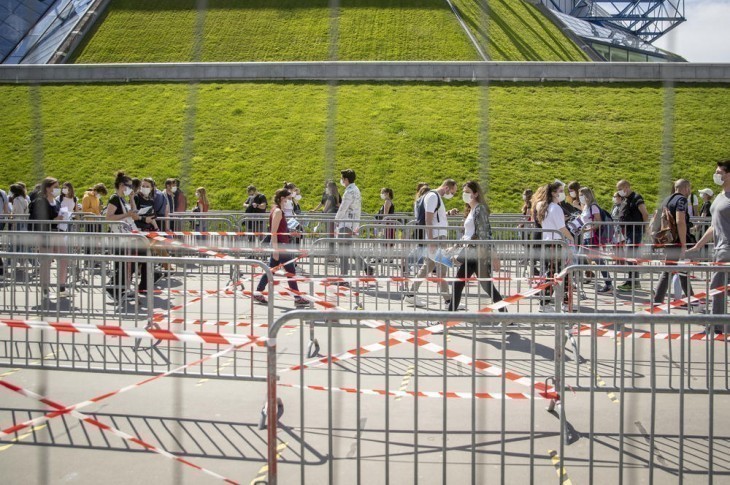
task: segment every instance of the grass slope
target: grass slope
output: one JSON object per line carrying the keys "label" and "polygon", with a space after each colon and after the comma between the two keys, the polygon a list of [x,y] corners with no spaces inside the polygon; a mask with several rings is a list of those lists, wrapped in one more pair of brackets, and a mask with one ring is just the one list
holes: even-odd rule
{"label": "grass slope", "polygon": [[[576,85],[568,84],[522,85],[492,85],[488,90],[490,159],[487,179],[490,203],[496,211],[516,211],[520,205],[520,191],[560,178],[566,182],[575,179],[594,188],[603,206],[608,206],[616,180],[627,177],[652,207],[657,197],[660,168],[664,91],[660,86]],[[303,187],[305,208],[316,206],[324,177],[330,176],[324,162],[328,86],[315,83],[233,83],[199,85],[194,151],[188,187],[207,186],[215,209],[241,208],[246,184],[255,183],[269,195],[287,179]],[[414,185],[419,179],[435,183],[448,176],[463,181],[479,174],[478,148],[482,89],[472,85],[406,84],[344,84],[337,87],[336,168],[352,167],[358,172],[366,209],[372,211],[379,207],[378,189],[386,185],[395,189],[397,209],[408,210]],[[44,172],[84,187],[99,181],[111,184],[115,170],[124,169],[134,175],[163,179],[180,173],[188,86],[183,84],[41,86]],[[730,98],[727,87],[676,87],[675,127],[673,176],[690,178],[696,188],[711,186],[714,161],[730,153]],[[0,123],[4,143],[0,144],[0,187],[21,179],[32,185],[34,174],[30,90],[23,86],[0,86],[0,102],[5,108]]]}
{"label": "grass slope", "polygon": [[[225,62],[244,61],[312,61],[329,59],[330,13],[327,0],[210,0],[205,15],[201,60]],[[477,54],[444,0],[342,0],[340,8],[338,58],[345,60],[476,60]],[[192,57],[196,17],[195,0],[113,0],[107,16],[94,35],[77,56],[76,63],[125,62],[175,62],[190,61]]]}
{"label": "grass slope", "polygon": [[[485,49],[491,60],[499,61],[588,61],[587,56],[547,18],[538,11],[536,7],[524,1],[516,0],[489,0],[485,3],[481,0],[452,0],[477,40]],[[485,32],[485,18],[487,27]]]}

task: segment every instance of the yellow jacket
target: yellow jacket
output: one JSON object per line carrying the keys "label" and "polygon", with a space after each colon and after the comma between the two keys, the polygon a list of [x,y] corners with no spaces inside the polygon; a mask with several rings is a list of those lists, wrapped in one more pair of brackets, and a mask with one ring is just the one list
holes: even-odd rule
{"label": "yellow jacket", "polygon": [[92,213],[97,215],[101,215],[100,202],[96,195],[95,191],[86,191],[82,199],[82,211],[85,213]]}

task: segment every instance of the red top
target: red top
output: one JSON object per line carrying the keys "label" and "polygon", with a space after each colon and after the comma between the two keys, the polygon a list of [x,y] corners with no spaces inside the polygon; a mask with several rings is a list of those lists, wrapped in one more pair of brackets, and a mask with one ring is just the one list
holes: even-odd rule
{"label": "red top", "polygon": [[[290,237],[288,233],[288,229],[286,217],[282,210],[282,216],[280,221],[279,226],[276,231],[277,242],[286,244],[290,242]],[[277,208],[275,205],[269,216],[269,230],[272,231],[272,227],[273,213]]]}

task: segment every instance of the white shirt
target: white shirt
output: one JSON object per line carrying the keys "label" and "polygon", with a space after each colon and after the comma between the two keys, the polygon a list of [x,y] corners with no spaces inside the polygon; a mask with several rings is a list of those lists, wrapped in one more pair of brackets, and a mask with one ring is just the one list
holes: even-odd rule
{"label": "white shirt", "polygon": [[[584,207],[581,213],[581,219],[584,224],[588,224],[592,222],[599,222],[600,216],[600,212],[599,207],[595,204],[593,204],[589,207]],[[595,229],[592,225],[590,229],[583,232],[583,238],[586,239],[592,237]]]}
{"label": "white shirt", "polygon": [[341,222],[337,225],[339,229],[347,228],[352,230],[353,232],[359,230],[359,222],[361,215],[361,194],[359,188],[353,183],[348,185],[343,194],[340,206],[335,216],[335,220],[345,220],[348,222]]}
{"label": "white shirt", "polygon": [[[434,238],[442,237],[446,237],[447,235],[448,222],[444,203],[439,194],[433,190],[424,195],[424,206],[426,213],[432,213],[434,216],[431,225],[446,228],[444,229],[433,229],[432,234]],[[436,210],[437,204],[438,206],[440,200],[440,207]]]}
{"label": "white shirt", "polygon": [[[563,212],[559,205],[553,202],[549,206],[545,218],[541,224],[543,229],[551,231],[558,231],[566,226]],[[543,232],[542,237],[543,240],[561,240],[564,238],[561,234],[554,232]]]}
{"label": "white shirt", "polygon": [[472,208],[464,221],[464,235],[462,236],[462,240],[471,240],[475,233],[474,211]]}

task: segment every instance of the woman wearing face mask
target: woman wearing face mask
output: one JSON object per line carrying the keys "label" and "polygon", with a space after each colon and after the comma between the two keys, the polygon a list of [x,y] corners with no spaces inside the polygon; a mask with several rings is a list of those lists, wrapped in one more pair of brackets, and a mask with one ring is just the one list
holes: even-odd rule
{"label": "woman wearing face mask", "polygon": [[[393,193],[392,189],[388,188],[381,188],[380,197],[383,203],[377,214],[376,219],[384,220],[385,216],[393,214],[395,210],[393,202]],[[387,228],[384,233],[386,239],[394,239],[395,234],[395,230],[391,228]]]}
{"label": "woman wearing face mask", "polygon": [[[140,231],[151,232],[159,230],[156,219],[154,209],[154,181],[150,178],[145,178],[140,181],[140,187],[138,192],[133,198],[135,206],[139,212],[143,212],[145,214],[135,221],[136,226]],[[149,207],[152,209],[147,209]]]}
{"label": "woman wearing face mask", "polygon": [[[493,269],[499,272],[500,266],[495,250],[483,244],[475,247],[467,246],[462,252],[457,259],[461,264],[456,276],[457,280],[453,286],[453,294],[448,307],[448,311],[455,311],[459,308],[465,284],[464,278],[469,278],[476,274],[478,278],[491,278]],[[461,240],[466,241],[474,240],[485,241],[491,239],[491,228],[489,220],[490,211],[483,197],[480,185],[474,181],[468,181],[463,185],[462,198],[465,204],[464,234]],[[495,303],[502,300],[501,294],[494,286],[492,280],[480,281],[480,285]],[[498,311],[506,312],[506,308],[502,308]]]}
{"label": "woman wearing face mask", "polygon": [[568,197],[566,197],[567,202],[576,209],[582,210],[582,205],[579,199],[579,195],[581,187],[578,181],[571,181],[567,186],[568,193]]}
{"label": "woman wearing face mask", "polygon": [[[60,203],[58,202],[61,192],[58,181],[54,178],[48,177],[41,182],[38,194],[29,207],[30,214],[29,219],[35,222],[30,225],[30,229],[35,231],[50,232],[57,232],[57,225],[48,222],[39,224],[38,221],[58,221],[64,219],[60,214]],[[50,297],[50,280],[51,260],[43,257],[40,261],[40,279],[42,295],[45,299]],[[52,234],[47,234],[39,243],[39,253],[57,253],[64,248],[63,243]],[[60,258],[58,262],[58,274],[59,296],[67,296],[65,285],[67,277],[67,260]]]}
{"label": "woman wearing face mask", "polygon": [[[115,192],[109,199],[106,214],[106,221],[119,222],[139,221],[140,217],[135,209],[134,198],[129,199],[129,205],[126,200],[132,195],[132,179],[121,171],[117,173],[115,181]],[[127,295],[127,273],[125,269],[126,263],[118,261],[114,262],[114,274],[109,282],[109,286],[105,289],[109,295],[117,304],[121,303]],[[124,232],[126,229],[119,229],[118,224],[111,227],[116,232]]]}
{"label": "woman wearing face mask", "polygon": [[[295,308],[309,307],[308,301],[297,295],[299,291],[297,282],[292,280],[295,276],[296,270],[292,255],[287,252],[287,247],[291,242],[290,234],[284,209],[291,209],[293,204],[291,199],[292,193],[283,188],[276,191],[274,198],[274,203],[269,218],[269,230],[271,234],[271,244],[273,251],[269,263],[269,267],[274,268],[281,265],[288,274],[288,286],[295,294]],[[267,276],[263,275],[259,281],[253,298],[257,303],[267,304],[267,298],[260,293],[266,288],[268,282]]]}
{"label": "woman wearing face mask", "polygon": [[[590,188],[582,187],[579,192],[579,199],[583,209],[581,213],[581,218],[584,224],[589,226],[584,226],[584,230],[582,234],[582,241],[581,254],[587,254],[587,247],[594,251],[598,251],[600,245],[605,242],[601,242],[599,237],[601,230],[600,225],[603,221],[600,208],[595,199],[594,194]],[[610,293],[613,289],[612,284],[607,271],[601,271],[605,284],[596,290],[599,293]],[[604,260],[598,258],[597,263],[600,265],[606,264]],[[595,226],[589,223],[599,223]],[[604,229],[604,233],[609,232]]]}
{"label": "woman wearing face mask", "polygon": [[290,218],[296,215],[301,213],[301,208],[299,204],[302,198],[300,193],[300,189],[293,183],[289,182],[285,182],[283,188],[287,189],[292,195],[291,196],[292,206],[290,211],[285,211],[285,216]]}
{"label": "woman wearing face mask", "polygon": [[[559,204],[565,200],[564,186],[561,182],[556,181],[540,187],[534,197],[533,215],[535,220],[544,230],[541,236],[544,241],[561,240],[573,242],[573,236],[565,225],[565,220],[563,211]],[[551,278],[560,272],[566,255],[553,253],[552,257],[548,257],[544,268],[546,277]],[[543,302],[540,306],[540,311],[550,311],[551,309]],[[547,295],[552,295],[552,287],[545,291]],[[567,300],[563,301],[563,309],[567,308]],[[567,277],[562,283],[565,290]],[[566,299],[568,291],[563,291]],[[550,247],[546,245],[546,253],[547,251]],[[555,250],[557,246],[551,248]]]}
{"label": "woman wearing face mask", "polygon": [[[59,215],[62,215],[64,220],[70,220],[73,213],[80,209],[77,198],[76,198],[73,186],[70,182],[65,182],[62,187],[61,194],[57,199],[59,206]],[[59,230],[64,232],[74,229],[66,224],[59,224]]]}

